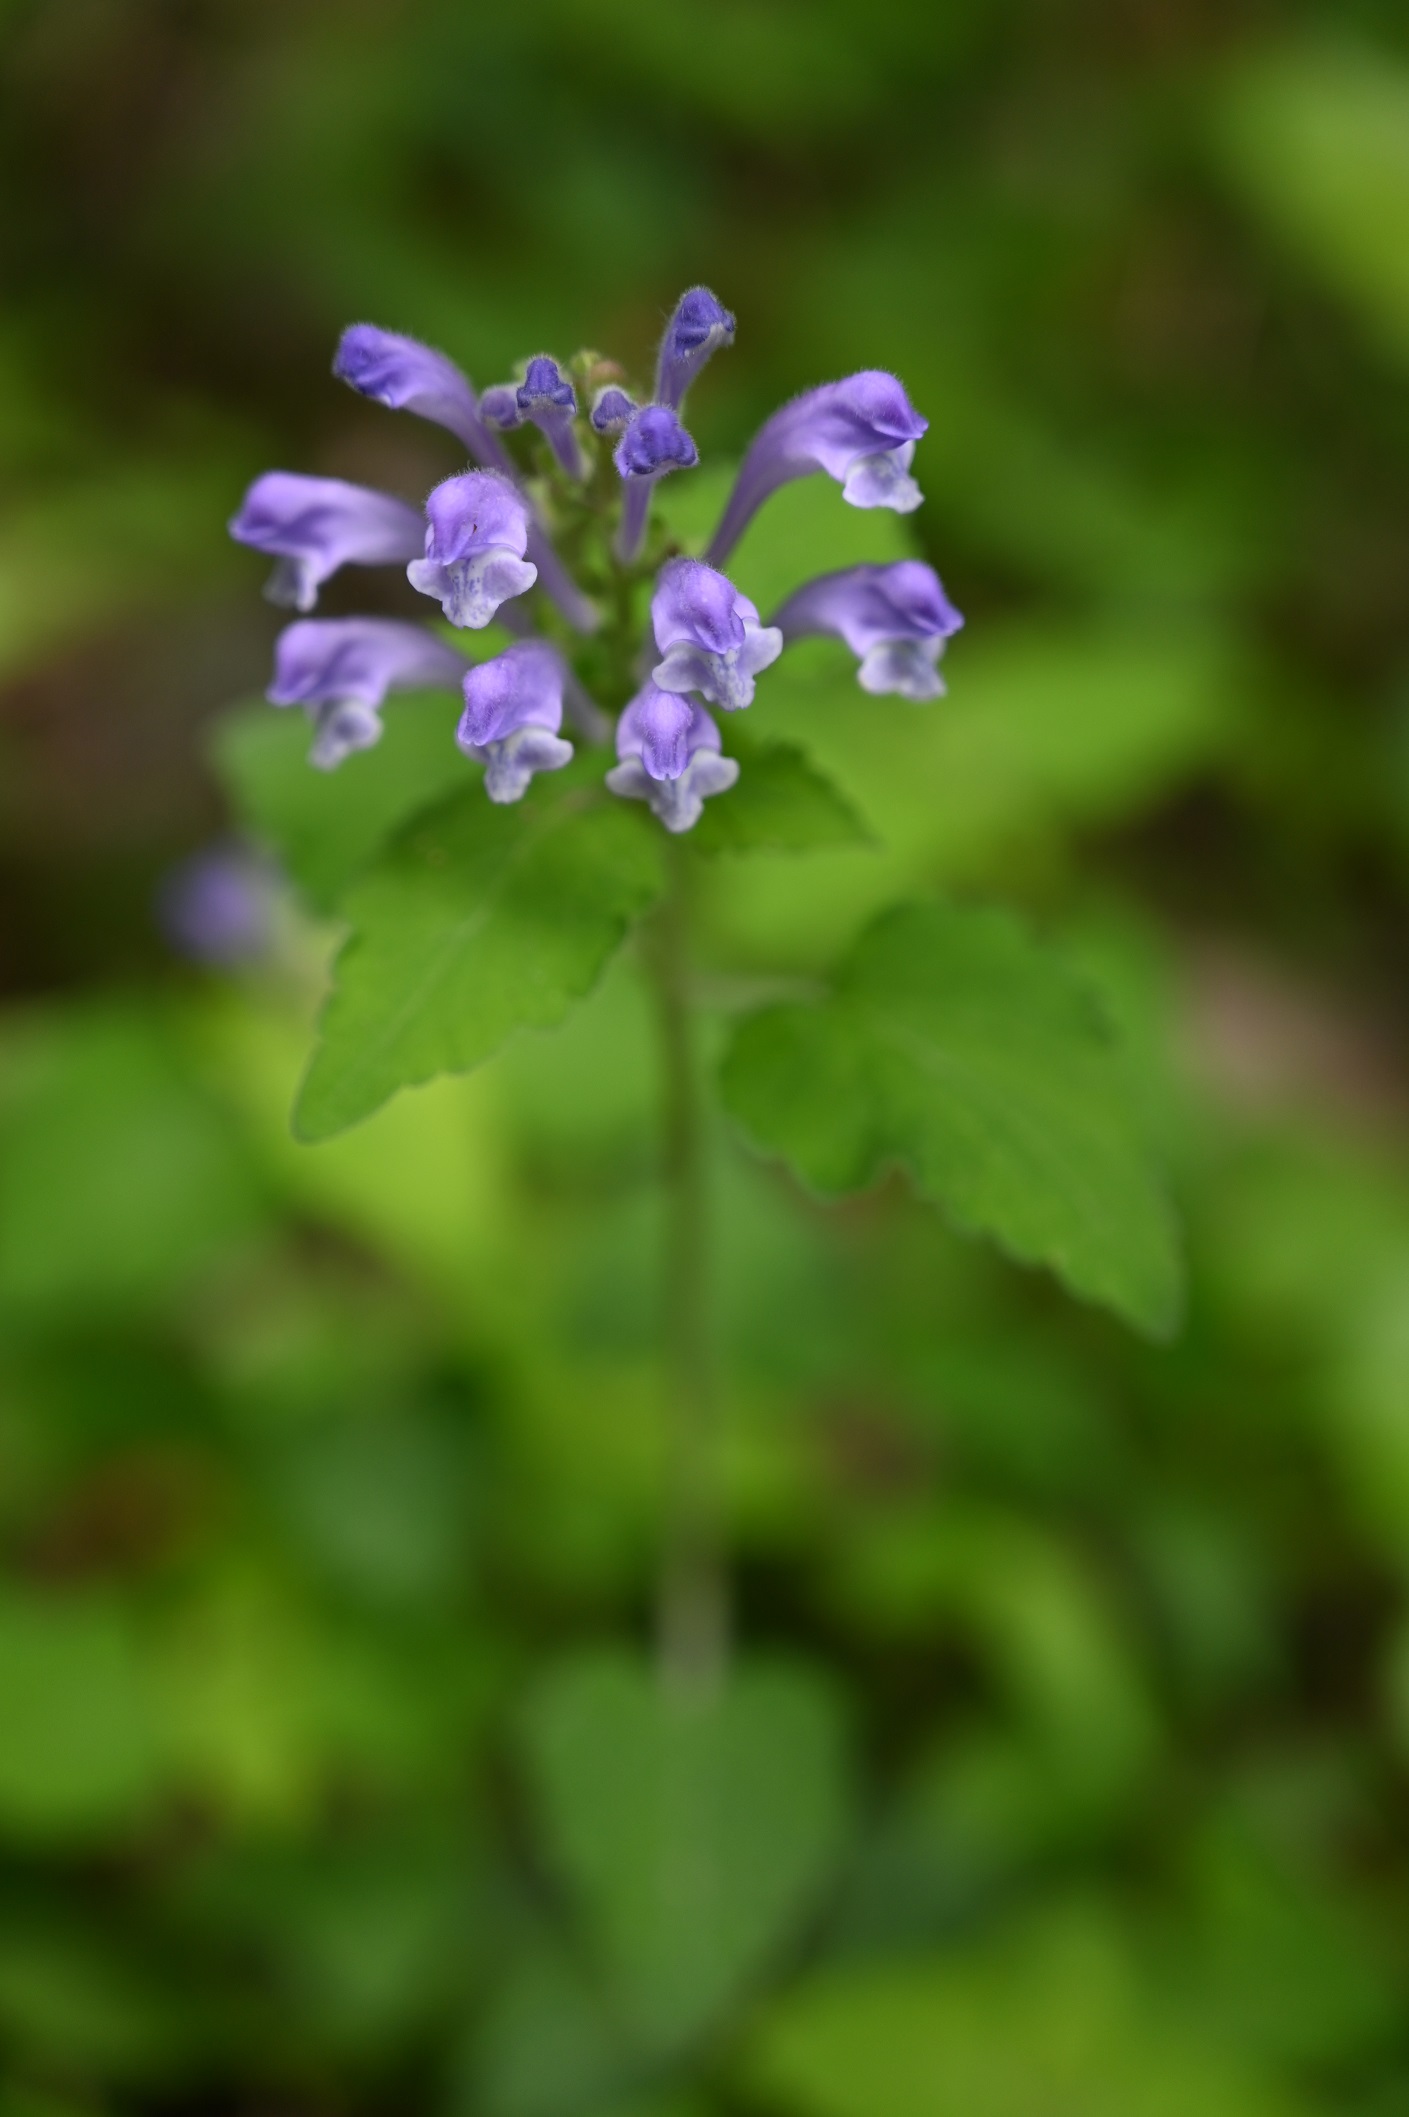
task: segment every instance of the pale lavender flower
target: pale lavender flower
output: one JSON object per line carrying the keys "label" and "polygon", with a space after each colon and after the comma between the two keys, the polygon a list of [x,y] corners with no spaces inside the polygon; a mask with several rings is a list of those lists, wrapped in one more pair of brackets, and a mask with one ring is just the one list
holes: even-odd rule
{"label": "pale lavender flower", "polygon": [[[454,433],[478,463],[512,479],[515,471],[502,442],[488,425],[469,379],[448,356],[416,340],[364,323],[345,330],[334,361],[334,373],[363,395],[390,408],[407,410]],[[526,553],[537,571],[540,585],[572,627],[580,632],[592,632],[599,620],[597,610],[573,580],[537,519],[531,519]]]}
{"label": "pale lavender flower", "polygon": [[380,709],[389,691],[459,685],[465,659],[426,628],[396,620],[358,617],[342,619],[303,619],[285,628],[277,641],[275,677],[265,695],[275,706],[301,706],[314,723],[315,738],[309,761],[330,771],[355,751],[373,746],[382,736]]}
{"label": "pale lavender flower", "polygon": [[698,450],[673,408],[652,403],[638,410],[625,428],[613,454],[614,463],[626,486],[616,548],[619,557],[628,562],[637,555],[644,532],[656,479],[676,469],[693,468],[698,462]]}
{"label": "pale lavender flower", "polygon": [[574,427],[577,405],[576,391],[551,357],[542,354],[528,361],[524,382],[516,391],[517,408],[522,416],[538,426],[548,440],[560,464],[570,477],[580,480],[586,475],[587,466]]}
{"label": "pale lavender flower", "polygon": [[783,650],[783,633],[775,627],[762,627],[756,606],[721,573],[696,559],[680,558],[668,562],[659,574],[651,608],[654,637],[663,659],[652,669],[653,682],[665,693],[699,692],[707,701],[726,710],[745,708],[753,701],[756,675],[776,660]]}
{"label": "pale lavender flower", "polygon": [[635,415],[638,408],[633,399],[617,385],[607,384],[597,391],[590,414],[590,424],[597,433],[602,435],[621,436]]}
{"label": "pale lavender flower", "polygon": [[795,592],[774,615],[776,624],[787,641],[816,633],[839,636],[859,659],[858,683],[872,694],[894,693],[919,702],[943,694],[945,688],[936,668],[946,640],[963,625],[963,618],[949,601],[935,571],[922,561],[905,560],[888,564],[861,565],[816,578]]}
{"label": "pale lavender flower", "polygon": [[655,396],[660,404],[678,409],[690,385],[716,349],[733,344],[736,321],[707,287],[699,286],[688,290],[679,300],[663,335],[658,356]]}
{"label": "pale lavender flower", "polygon": [[621,715],[615,735],[619,764],[606,774],[606,786],[618,796],[644,800],[671,833],[686,832],[698,822],[706,798],[731,788],[740,776],[737,761],[721,756],[719,729],[703,706],[647,683]]}
{"label": "pale lavender flower", "polygon": [[705,557],[721,565],[763,501],[782,485],[798,477],[823,471],[842,485],[844,499],[860,508],[887,507],[903,513],[920,506],[923,495],[909,474],[915,443],[929,423],[915,411],[898,379],[882,371],[865,371],[810,391],[786,404],[762,426],[746,453],[726,509]]}
{"label": "pale lavender flower", "polygon": [[498,657],[469,669],[463,677],[464,711],[456,732],[456,742],[465,753],[485,766],[485,789],[490,799],[501,804],[521,799],[535,772],[561,769],[573,758],[573,745],[560,737],[566,671],[557,650],[541,640],[524,640],[513,645]]}
{"label": "pale lavender flower", "polygon": [[457,627],[479,629],[490,622],[501,604],[527,591],[537,579],[537,568],[524,560],[532,517],[527,503],[511,481],[492,472],[470,472],[445,480],[432,491],[426,503],[425,556],[407,565],[407,578],[418,591],[440,601],[445,617]]}
{"label": "pale lavender flower", "polygon": [[199,962],[226,968],[263,955],[269,944],[272,919],[271,878],[264,866],[245,850],[230,846],[208,847],[180,863],[164,877],[156,897],[156,917],[165,938],[178,953]]}
{"label": "pale lavender flower", "polygon": [[345,563],[376,564],[403,562],[421,550],[424,528],[422,514],[399,499],[349,482],[273,470],[255,480],[228,526],[232,538],[278,560],[265,592],[271,601],[306,612],[315,606],[320,586]]}

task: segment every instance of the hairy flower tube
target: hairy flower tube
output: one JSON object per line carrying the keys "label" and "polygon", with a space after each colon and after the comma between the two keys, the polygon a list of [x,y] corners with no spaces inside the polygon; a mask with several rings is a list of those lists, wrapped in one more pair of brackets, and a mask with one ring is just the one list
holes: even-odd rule
{"label": "hairy flower tube", "polygon": [[[482,397],[446,353],[367,323],[349,327],[337,348],[334,372],[367,400],[423,418],[453,437],[461,452],[420,506],[345,481],[274,470],[255,480],[230,525],[234,538],[276,559],[275,594],[306,612],[326,580],[343,565],[395,567],[439,609],[433,623],[386,617],[299,619],[278,638],[271,702],[304,707],[315,725],[311,761],[326,770],[379,740],[383,701],[394,690],[428,685],[463,695],[455,742],[483,770],[486,795],[497,804],[520,801],[537,775],[559,771],[575,754],[564,720],[581,744],[615,743],[616,761],[604,775],[610,793],[645,802],[672,834],[692,829],[706,800],[727,794],[741,776],[709,709],[733,714],[754,705],[758,684],[791,640],[821,632],[841,638],[857,657],[861,688],[923,700],[943,691],[936,664],[960,620],[932,569],[918,559],[846,568],[801,585],[765,625],[753,600],[725,569],[741,535],[772,493],[789,480],[821,473],[837,483],[847,504],[910,512],[921,500],[910,466],[926,424],[895,376],[873,368],[805,392],[766,419],[746,452],[714,536],[701,557],[679,549],[651,519],[660,478],[693,470],[700,457],[680,410],[709,360],[735,340],[735,319],[706,286],[682,294],[666,323],[647,388],[612,361],[584,351],[565,363],[538,353]],[[477,630],[496,620],[516,636],[505,650],[471,667],[441,626]]]}
{"label": "hairy flower tube", "polygon": [[963,626],[963,618],[949,601],[935,571],[921,561],[905,560],[883,565],[861,565],[816,578],[797,591],[775,614],[775,622],[784,640],[825,633],[841,638],[858,658],[858,683],[872,694],[894,693],[918,702],[942,695],[945,688],[936,667],[946,641]]}

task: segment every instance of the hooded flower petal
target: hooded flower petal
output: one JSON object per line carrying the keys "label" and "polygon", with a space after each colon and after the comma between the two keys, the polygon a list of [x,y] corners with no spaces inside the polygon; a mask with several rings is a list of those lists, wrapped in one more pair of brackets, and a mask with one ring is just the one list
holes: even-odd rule
{"label": "hooded flower petal", "polygon": [[490,799],[503,804],[521,799],[535,772],[557,770],[572,760],[573,745],[560,737],[566,669],[557,651],[544,641],[528,640],[517,643],[498,657],[467,670],[463,680],[464,711],[456,732],[456,742],[467,755],[486,765],[486,790]]}
{"label": "hooded flower petal", "polygon": [[944,686],[935,668],[946,640],[963,625],[962,617],[950,602],[934,570],[921,561],[907,560],[885,565],[862,565],[817,578],[797,591],[776,614],[776,622],[786,640],[821,633],[841,637],[861,662],[857,680],[870,693],[897,693],[917,701],[943,694]]}
{"label": "hooded flower petal", "polygon": [[577,479],[585,478],[587,467],[574,428],[577,400],[574,388],[551,357],[541,354],[528,362],[524,383],[516,391],[516,404],[520,415],[538,426],[548,440],[559,462],[570,477]]}
{"label": "hooded flower petal", "polygon": [[374,745],[382,733],[379,710],[390,690],[457,685],[465,665],[462,657],[428,630],[413,624],[377,618],[306,619],[287,626],[277,641],[275,676],[265,696],[276,706],[303,706],[317,730],[310,761],[324,769],[332,769],[353,751]]}
{"label": "hooded flower petal", "polygon": [[652,671],[653,681],[663,692],[682,693],[697,689],[707,701],[729,711],[746,707],[753,701],[755,676],[780,656],[784,637],[777,628],[760,626],[757,607],[720,572],[699,561],[684,558],[671,561],[660,572],[652,604],[652,623],[657,647],[664,657]]}
{"label": "hooded flower petal", "polygon": [[923,495],[908,474],[916,440],[926,431],[928,422],[916,413],[898,379],[882,371],[863,371],[805,394],[779,409],[761,428],[746,453],[736,484],[706,556],[712,563],[722,563],[764,499],[790,479],[822,471],[842,484],[844,499],[860,507],[884,506],[906,513],[920,505]]}
{"label": "hooded flower petal", "polygon": [[265,592],[271,601],[307,612],[314,607],[321,584],[346,563],[374,564],[403,562],[421,549],[425,525],[419,512],[392,496],[339,480],[272,470],[254,481],[228,527],[232,538],[279,561]]}
{"label": "hooded flower petal", "polygon": [[699,285],[682,295],[666,328],[659,351],[655,395],[660,404],[678,409],[690,385],[716,349],[733,343],[736,321],[708,288]]}
{"label": "hooded flower petal", "polygon": [[606,774],[606,785],[616,795],[646,801],[668,830],[678,833],[691,829],[699,819],[705,799],[732,786],[740,775],[737,761],[721,756],[719,730],[705,708],[647,684],[621,715],[617,730],[618,765]]}
{"label": "hooded flower petal", "polygon": [[532,520],[527,504],[512,482],[491,472],[469,472],[444,481],[432,491],[426,504],[425,556],[407,566],[407,577],[418,591],[439,600],[446,618],[458,627],[480,628],[488,624],[501,604],[533,587],[538,569],[524,559]]}

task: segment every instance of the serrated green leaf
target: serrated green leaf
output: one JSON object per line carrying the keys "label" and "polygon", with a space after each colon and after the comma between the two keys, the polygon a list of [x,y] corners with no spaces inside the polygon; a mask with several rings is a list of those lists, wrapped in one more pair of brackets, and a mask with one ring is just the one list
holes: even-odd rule
{"label": "serrated green leaf", "polygon": [[735,851],[799,851],[813,848],[873,843],[873,836],[851,803],[798,745],[777,741],[752,742],[730,730],[729,752],[741,761],[741,778],[726,796],[709,802],[690,839],[693,848],[704,853]]}
{"label": "serrated green leaf", "polygon": [[277,711],[260,702],[237,710],[225,719],[216,734],[215,761],[239,816],[254,838],[269,848],[316,912],[332,913],[348,883],[377,852],[390,833],[426,805],[475,777],[452,737],[460,703],[444,692],[399,696],[387,716],[382,741],[372,749],[354,754],[332,773],[313,769],[308,762],[310,728],[302,712]]}
{"label": "serrated green leaf", "polygon": [[603,1654],[567,1664],[537,1692],[527,1719],[529,1762],[552,1856],[577,1896],[623,2021],[642,2045],[654,2049],[676,2045],[712,2021],[768,1964],[812,1907],[841,1849],[848,1806],[842,1722],[830,1686],[808,1670],[782,1664],[741,1666],[713,1700],[683,1700],[663,1688],[650,1670],[619,1655]]}
{"label": "serrated green leaf", "polygon": [[917,903],[885,912],[865,931],[823,1003],[774,1006],[744,1021],[724,1062],[725,1103],[757,1143],[782,1155],[805,1181],[830,1194],[863,1188],[896,1163],[964,1229],[987,1233],[1022,1261],[1048,1265],[1073,1292],[1106,1304],[1150,1333],[1168,1333],[1179,1308],[1179,1266],[1172,1218],[1141,1136],[1119,1051],[1090,993],[1060,957],[1039,947],[1008,915]]}
{"label": "serrated green leaf", "polygon": [[661,838],[644,815],[601,792],[599,759],[537,781],[521,804],[495,807],[477,782],[408,824],[346,896],[344,908],[354,931],[339,956],[317,1048],[295,1110],[295,1132],[306,1141],[327,1138],[375,1110],[399,1088],[481,1064],[519,1027],[551,1027],[590,989],[633,918],[645,909],[662,886]]}

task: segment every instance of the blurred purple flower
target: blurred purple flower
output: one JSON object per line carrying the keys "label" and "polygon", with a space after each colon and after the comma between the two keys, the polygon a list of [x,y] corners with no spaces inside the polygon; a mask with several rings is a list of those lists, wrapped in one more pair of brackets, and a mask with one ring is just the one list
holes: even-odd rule
{"label": "blurred purple flower", "polygon": [[230,846],[216,846],[193,855],[168,872],[158,888],[155,907],[156,920],[169,945],[180,954],[201,963],[227,967],[255,959],[266,951],[271,937],[271,878],[261,863],[246,850]]}
{"label": "blurred purple flower", "polygon": [[737,761],[721,756],[719,729],[704,707],[647,683],[624,711],[617,725],[616,746],[620,763],[606,774],[607,788],[622,797],[645,800],[667,829],[678,834],[691,829],[699,820],[705,799],[732,787],[740,775]]}
{"label": "blurred purple flower", "polygon": [[945,688],[936,666],[947,639],[963,626],[963,618],[948,599],[934,570],[921,561],[907,560],[881,565],[861,565],[814,579],[795,592],[774,616],[785,639],[828,633],[842,639],[859,659],[858,683],[872,694],[894,693],[919,702],[943,694]]}
{"label": "blurred purple flower", "polygon": [[344,619],[302,619],[286,628],[277,641],[275,677],[265,695],[276,706],[302,706],[314,723],[315,737],[309,762],[330,771],[355,751],[373,746],[381,737],[380,708],[390,690],[458,686],[465,667],[464,658],[425,628],[401,621],[360,617]]}
{"label": "blurred purple flower", "polygon": [[465,754],[485,765],[485,789],[491,801],[512,803],[522,798],[535,772],[558,770],[572,760],[573,746],[557,734],[562,722],[565,667],[557,651],[544,641],[528,640],[516,643],[494,659],[471,668],[463,677],[464,711],[456,731],[456,741]]}
{"label": "blurred purple flower", "polygon": [[404,562],[421,550],[424,533],[423,515],[399,499],[352,483],[273,470],[255,480],[228,526],[232,538],[279,561],[265,591],[270,601],[306,612],[315,606],[320,585],[345,563],[374,564]]}
{"label": "blurred purple flower", "polygon": [[697,560],[682,558],[670,561],[661,569],[652,602],[652,623],[656,644],[663,657],[652,671],[653,682],[664,692],[699,691],[706,700],[728,711],[746,707],[754,700],[755,676],[780,656],[784,635],[775,627],[761,627],[757,607],[720,572]]}

